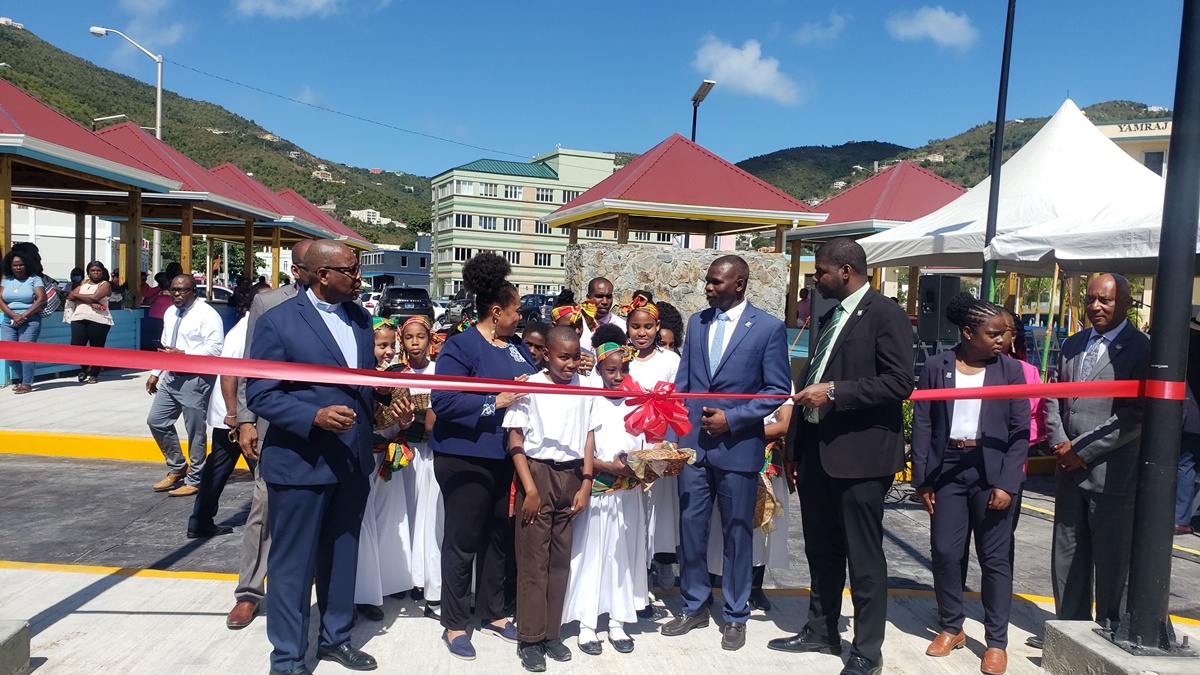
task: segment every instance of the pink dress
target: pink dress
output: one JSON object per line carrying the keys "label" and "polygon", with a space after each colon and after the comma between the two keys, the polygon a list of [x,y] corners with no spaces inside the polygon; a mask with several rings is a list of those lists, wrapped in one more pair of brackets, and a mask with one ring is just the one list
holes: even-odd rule
{"label": "pink dress", "polygon": [[[1044,419],[1044,410],[1041,408],[1042,398],[1030,398],[1031,413],[1030,428],[1030,439],[1031,443],[1036,441],[1042,437],[1045,428]],[[1039,369],[1026,361],[1020,361],[1025,376],[1026,384],[1041,384],[1041,379]]]}

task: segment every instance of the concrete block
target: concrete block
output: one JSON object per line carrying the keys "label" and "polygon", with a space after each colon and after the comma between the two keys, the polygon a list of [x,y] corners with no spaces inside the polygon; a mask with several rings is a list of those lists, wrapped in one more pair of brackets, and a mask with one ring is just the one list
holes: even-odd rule
{"label": "concrete block", "polygon": [[0,675],[23,675],[28,671],[30,660],[30,645],[31,635],[28,622],[19,620],[0,620]]}
{"label": "concrete block", "polygon": [[1095,632],[1096,623],[1083,621],[1046,621],[1045,628],[1042,666],[1047,672],[1058,675],[1194,675],[1200,671],[1200,658],[1152,657],[1131,655]]}

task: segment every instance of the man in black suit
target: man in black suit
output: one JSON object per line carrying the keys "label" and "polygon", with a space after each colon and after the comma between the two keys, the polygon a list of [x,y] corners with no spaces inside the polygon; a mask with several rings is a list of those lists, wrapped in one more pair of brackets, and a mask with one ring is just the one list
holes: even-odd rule
{"label": "man in black suit", "polygon": [[[311,590],[315,579],[320,615],[318,656],[355,670],[374,670],[377,662],[349,642],[355,614],[354,596],[360,528],[369,490],[368,476],[374,468],[371,429],[374,405],[371,387],[250,378],[246,387],[248,407],[254,414],[270,423],[262,440],[259,469],[267,488],[270,539],[267,632],[274,649],[271,656],[272,675],[310,675],[305,659],[308,643]],[[352,251],[341,243],[323,239],[312,244],[305,258],[309,271],[309,286],[258,318],[250,345],[251,359],[369,369],[376,365],[370,317],[356,302],[361,273]]]}
{"label": "man in black suit", "polygon": [[821,295],[839,302],[819,320],[820,337],[804,373],[804,387],[796,396],[788,452],[800,496],[806,553],[812,581],[807,625],[795,636],[770,640],[768,647],[779,651],[841,654],[838,625],[848,562],[851,570],[850,583],[855,615],[855,638],[843,675],[875,675],[882,672],[882,652],[887,610],[887,569],[882,543],[883,501],[896,473],[904,466],[902,403],[914,389],[914,356],[911,325],[905,312],[896,303],[868,287],[865,251],[850,238],[836,238],[819,247],[816,255],[814,280]]}

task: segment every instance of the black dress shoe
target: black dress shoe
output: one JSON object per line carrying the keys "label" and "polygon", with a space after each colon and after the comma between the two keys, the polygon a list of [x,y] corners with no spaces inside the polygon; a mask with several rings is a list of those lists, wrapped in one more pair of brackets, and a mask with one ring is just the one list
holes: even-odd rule
{"label": "black dress shoe", "polygon": [[348,669],[362,671],[375,670],[378,666],[376,660],[371,656],[347,642],[332,650],[318,654],[321,660],[335,661]]}
{"label": "black dress shoe", "polygon": [[382,607],[366,604],[356,604],[356,610],[363,618],[369,621],[382,621],[384,618],[384,613]]}
{"label": "black dress shoe", "polygon": [[841,651],[840,639],[836,644],[826,641],[817,636],[813,630],[806,626],[798,634],[789,637],[772,639],[768,643],[768,648],[773,650],[796,653],[809,653],[813,652],[834,655],[840,655]]}
{"label": "black dress shoe", "polygon": [[542,644],[545,655],[558,662],[568,662],[573,658],[570,650],[560,639],[544,640]]}
{"label": "black dress shoe", "polygon": [[840,675],[881,675],[883,670],[882,661],[874,662],[858,654],[854,654],[849,659],[846,665],[842,670]]}
{"label": "black dress shoe", "polygon": [[187,530],[187,538],[191,539],[212,537],[231,534],[235,530],[231,527],[227,526],[212,525],[214,526]]}
{"label": "black dress shoe", "polygon": [[610,633],[609,642],[618,653],[627,654],[634,651],[634,641],[630,636],[623,639],[613,639]]}
{"label": "black dress shoe", "polygon": [[524,669],[530,672],[545,672],[546,668],[545,654],[542,642],[520,642],[517,651],[522,665]]}
{"label": "black dress shoe", "polygon": [[597,656],[601,654],[603,650],[602,643],[598,640],[594,640],[592,641],[579,643],[579,648],[582,653],[592,656]]}
{"label": "black dress shoe", "polygon": [[735,651],[741,648],[745,645],[746,624],[730,621],[725,623],[722,629],[722,635],[721,646],[723,650],[730,651]]}
{"label": "black dress shoe", "polygon": [[1032,636],[1026,639],[1026,643],[1029,647],[1041,650],[1044,646],[1044,641],[1042,637]]}
{"label": "black dress shoe", "polygon": [[706,610],[699,614],[694,616],[688,616],[685,614],[681,614],[660,628],[660,634],[667,636],[680,636],[689,632],[694,629],[707,627],[709,624],[709,615]]}
{"label": "black dress shoe", "polygon": [[312,675],[312,671],[305,665],[301,665],[289,670],[278,670],[273,668],[269,670],[270,675]]}
{"label": "black dress shoe", "polygon": [[770,611],[772,607],[771,602],[761,588],[752,588],[749,598],[749,603],[752,608],[764,611]]}

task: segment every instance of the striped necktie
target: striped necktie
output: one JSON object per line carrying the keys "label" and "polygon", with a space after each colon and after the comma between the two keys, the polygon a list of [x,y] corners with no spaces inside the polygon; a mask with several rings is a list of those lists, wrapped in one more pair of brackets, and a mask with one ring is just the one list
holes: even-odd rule
{"label": "striped necktie", "polygon": [[817,383],[823,371],[828,354],[832,347],[839,326],[845,312],[840,302],[836,307],[829,323],[822,333],[810,362],[810,366],[806,380],[806,386]]}

